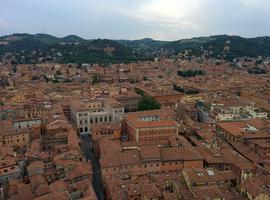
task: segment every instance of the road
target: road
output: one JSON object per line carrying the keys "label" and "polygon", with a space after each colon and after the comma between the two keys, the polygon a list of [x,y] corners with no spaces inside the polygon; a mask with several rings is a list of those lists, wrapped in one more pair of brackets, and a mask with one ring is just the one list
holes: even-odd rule
{"label": "road", "polygon": [[90,135],[88,135],[84,134],[86,135],[81,135],[81,140],[82,146],[85,156],[87,160],[91,160],[92,164],[93,172],[93,186],[98,198],[98,200],[105,200],[105,194],[102,182],[101,174],[101,170],[100,166],[99,161],[94,154],[92,150],[93,148],[92,139]]}

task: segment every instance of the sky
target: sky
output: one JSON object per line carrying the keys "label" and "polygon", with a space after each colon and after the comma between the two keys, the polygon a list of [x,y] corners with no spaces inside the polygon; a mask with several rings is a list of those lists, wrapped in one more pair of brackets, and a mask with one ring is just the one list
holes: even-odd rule
{"label": "sky", "polygon": [[116,39],[134,39],[151,38],[161,40],[176,40],[186,38],[224,34],[233,35],[239,35],[245,37],[253,37],[270,35],[270,0],[0,0],[0,35],[6,35],[14,33],[46,33],[61,37],[72,34],[80,36],[87,39],[101,38]]}

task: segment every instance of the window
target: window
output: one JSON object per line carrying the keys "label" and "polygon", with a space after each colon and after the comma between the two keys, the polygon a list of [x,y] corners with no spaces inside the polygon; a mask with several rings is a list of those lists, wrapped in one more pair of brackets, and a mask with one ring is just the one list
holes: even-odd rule
{"label": "window", "polygon": [[90,119],[90,123],[93,123],[93,119]]}
{"label": "window", "polygon": [[82,120],[80,120],[80,126],[82,124]]}
{"label": "window", "polygon": [[88,132],[88,127],[85,127],[85,132]]}
{"label": "window", "polygon": [[83,131],[83,128],[80,128],[80,133],[84,132]]}
{"label": "window", "polygon": [[85,124],[89,123],[87,122],[89,121],[85,120]]}

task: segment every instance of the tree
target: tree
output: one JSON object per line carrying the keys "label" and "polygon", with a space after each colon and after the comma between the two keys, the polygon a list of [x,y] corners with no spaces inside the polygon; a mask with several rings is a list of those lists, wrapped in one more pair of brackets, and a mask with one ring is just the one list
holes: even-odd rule
{"label": "tree", "polygon": [[143,77],[143,81],[147,81],[148,79],[148,77],[144,76]]}
{"label": "tree", "polygon": [[201,75],[201,76],[205,74],[204,71],[200,70],[192,70],[188,69],[190,70],[178,71],[177,70],[177,74],[180,76],[185,77],[194,77],[200,75]]}
{"label": "tree", "polygon": [[161,105],[152,97],[148,96],[143,96],[143,98],[139,101],[138,106],[138,110],[140,111],[151,110],[160,109]]}
{"label": "tree", "polygon": [[96,74],[95,74],[92,79],[92,83],[93,85],[100,82],[100,77]]}
{"label": "tree", "polygon": [[188,90],[184,92],[187,94],[196,94],[200,93],[196,90]]}
{"label": "tree", "polygon": [[174,90],[179,92],[184,93],[185,91],[182,87],[175,85],[174,86]]}
{"label": "tree", "polygon": [[38,77],[36,76],[32,76],[32,80],[38,80]]}
{"label": "tree", "polygon": [[4,102],[0,101],[0,106],[4,106]]}
{"label": "tree", "polygon": [[135,91],[138,95],[143,96],[144,96],[144,91],[139,88],[135,88]]}
{"label": "tree", "polygon": [[185,89],[180,86],[174,85],[174,90],[182,93],[189,94],[198,94],[199,92],[200,91],[193,89],[195,90],[189,89],[190,90]]}

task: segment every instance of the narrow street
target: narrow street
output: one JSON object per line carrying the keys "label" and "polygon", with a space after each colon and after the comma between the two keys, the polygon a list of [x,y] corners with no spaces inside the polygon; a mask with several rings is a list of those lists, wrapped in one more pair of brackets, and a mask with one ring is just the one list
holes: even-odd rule
{"label": "narrow street", "polygon": [[95,156],[92,150],[93,146],[92,143],[92,139],[90,135],[81,135],[81,138],[82,146],[86,159],[87,160],[91,160],[92,164],[93,172],[93,186],[99,200],[105,200],[105,198],[101,175],[101,170],[100,166],[99,161]]}

